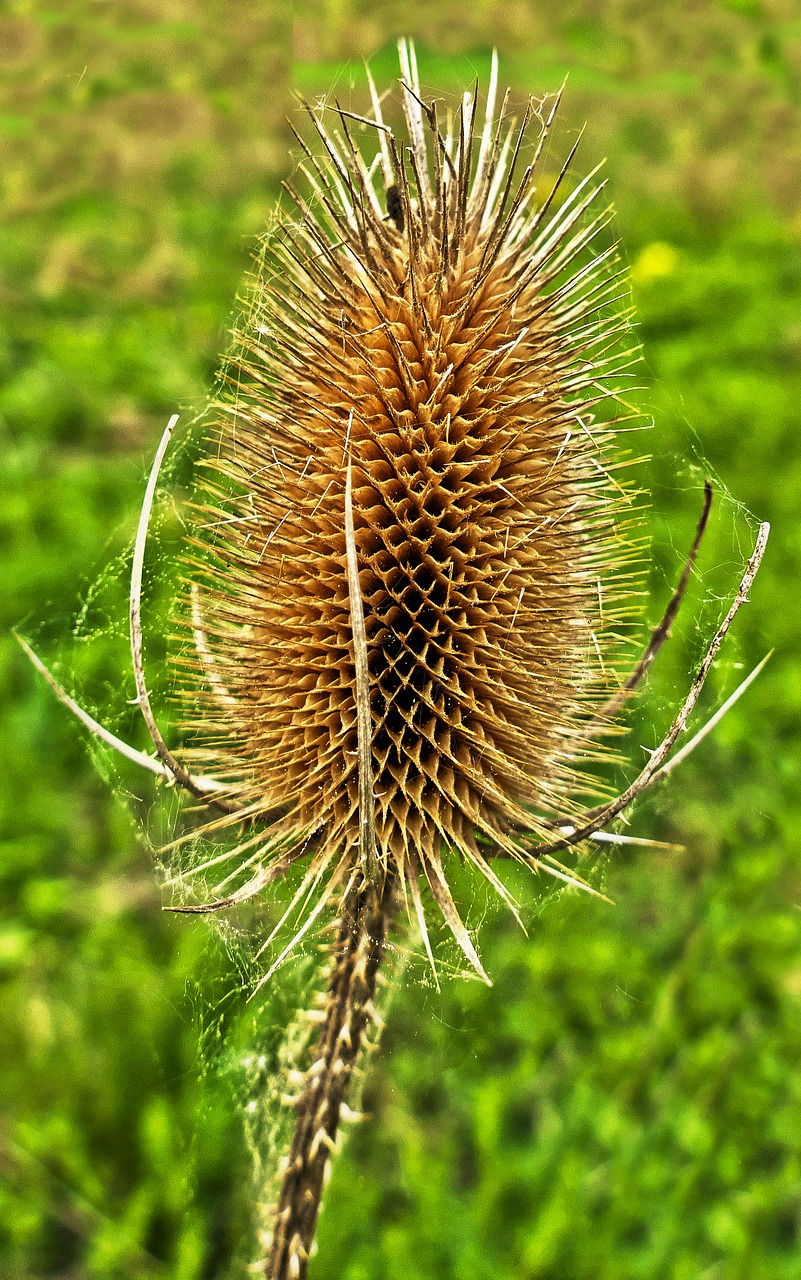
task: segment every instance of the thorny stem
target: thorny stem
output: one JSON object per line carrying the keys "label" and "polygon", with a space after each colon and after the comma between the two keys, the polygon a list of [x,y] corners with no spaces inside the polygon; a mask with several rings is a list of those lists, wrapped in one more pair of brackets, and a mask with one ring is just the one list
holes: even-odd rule
{"label": "thorny stem", "polygon": [[304,1075],[299,1093],[293,1101],[297,1116],[293,1138],[283,1174],[274,1216],[272,1238],[262,1274],[264,1280],[305,1280],[330,1161],[337,1148],[339,1127],[370,1020],[375,1018],[374,1001],[379,970],[384,954],[395,898],[393,877],[388,877],[382,887],[360,877],[350,883],[342,898],[321,1026],[311,1065]]}

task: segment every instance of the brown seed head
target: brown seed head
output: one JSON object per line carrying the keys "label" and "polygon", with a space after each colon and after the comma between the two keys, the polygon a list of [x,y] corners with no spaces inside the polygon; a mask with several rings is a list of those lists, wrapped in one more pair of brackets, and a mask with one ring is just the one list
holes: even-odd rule
{"label": "brown seed head", "polygon": [[632,500],[611,477],[613,427],[594,416],[628,354],[618,343],[626,324],[612,252],[592,248],[610,213],[586,214],[601,189],[592,175],[566,192],[567,163],[552,190],[541,190],[538,163],[558,99],[546,114],[530,105],[519,125],[496,107],[494,73],[482,122],[470,93],[441,131],[436,105],[422,104],[412,49],[401,44],[403,130],[389,130],[374,90],[370,126],[331,106],[310,113],[318,144],[304,148],[308,198],[288,187],[295,207],[269,242],[227,376],[213,448],[214,475],[196,532],[205,586],[194,620],[200,674],[208,692],[196,728],[239,798],[270,831],[245,864],[262,863],[254,887],[309,851],[309,882],[342,883],[359,866],[370,875],[394,873],[409,890],[420,915],[420,874],[473,960],[446,883],[447,856],[456,849],[500,888],[489,858],[497,850],[529,859],[519,833],[544,833],[553,820],[569,820],[581,785],[580,762],[598,750],[589,737],[631,608],[633,544],[620,517]]}

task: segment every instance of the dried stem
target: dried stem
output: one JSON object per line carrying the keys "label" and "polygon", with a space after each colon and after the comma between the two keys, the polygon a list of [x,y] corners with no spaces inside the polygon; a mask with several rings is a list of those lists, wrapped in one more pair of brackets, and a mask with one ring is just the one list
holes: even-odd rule
{"label": "dried stem", "polygon": [[685,745],[664,763],[653,776],[652,781],[657,782],[671,772],[694,751],[697,746],[709,735],[759,675],[775,651],[771,650],[744,679],[729,697]]}
{"label": "dried stem", "polygon": [[394,900],[394,879],[388,876],[382,891],[358,872],[350,881],[342,897],[324,1010],[312,1063],[304,1075],[299,1094],[292,1102],[298,1116],[276,1206],[271,1243],[262,1274],[265,1280],[302,1280],[306,1276],[330,1160],[337,1148],[337,1135],[370,1020],[375,1018],[374,1003],[378,973],[385,949]]}
{"label": "dried stem", "polygon": [[621,688],[604,707],[597,719],[608,719],[613,717],[639,685],[665,642],[669,638],[672,626],[681,604],[706,530],[712,503],[713,493],[711,484],[706,480],[704,487],[704,502],[695,533],[694,540],[678,584],[659,623],[653,631],[648,644],[641,657]]}
{"label": "dried stem", "polygon": [[613,800],[586,815],[573,826],[571,831],[560,839],[537,845],[532,851],[536,858],[572,847],[593,836],[620,814],[661,775],[674,744],[685,727],[724,639],[739,609],[746,602],[763,557],[770,530],[768,521],[760,525],[754,548],[737,592],[726,615],[711,642],[683,704],[666,735],[651,755],[646,765],[624,791]]}

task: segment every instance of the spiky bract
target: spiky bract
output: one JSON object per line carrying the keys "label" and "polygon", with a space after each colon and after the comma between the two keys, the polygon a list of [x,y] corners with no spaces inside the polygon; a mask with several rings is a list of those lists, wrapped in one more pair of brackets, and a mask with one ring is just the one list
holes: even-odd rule
{"label": "spiky bract", "polygon": [[[311,880],[334,886],[353,874],[372,846],[376,868],[396,873],[420,914],[420,874],[471,958],[475,955],[453,907],[447,883],[447,851],[458,850],[500,888],[489,861],[494,850],[535,862],[537,854],[516,835],[545,832],[548,821],[569,819],[581,781],[577,765],[592,752],[588,728],[609,688],[610,662],[631,604],[632,545],[620,523],[621,503],[631,503],[610,475],[612,430],[592,412],[626,357],[618,342],[627,322],[619,303],[613,251],[591,247],[610,213],[585,214],[601,188],[592,175],[569,190],[568,167],[542,191],[538,165],[554,114],[530,105],[518,126],[504,102],[497,113],[495,68],[482,123],[470,93],[440,129],[436,105],[422,105],[413,51],[401,46],[403,126],[391,130],[373,89],[373,120],[360,122],[336,107],[310,111],[318,143],[303,148],[307,197],[288,186],[295,208],[270,239],[228,372],[209,499],[197,529],[207,581],[196,626],[201,669],[210,693],[201,719],[207,744],[212,720],[217,776],[228,779],[256,821],[271,823],[270,839],[248,839],[249,892],[308,851]],[[360,690],[369,709],[366,751],[357,718]],[[358,619],[363,617],[366,664],[360,677]]]}

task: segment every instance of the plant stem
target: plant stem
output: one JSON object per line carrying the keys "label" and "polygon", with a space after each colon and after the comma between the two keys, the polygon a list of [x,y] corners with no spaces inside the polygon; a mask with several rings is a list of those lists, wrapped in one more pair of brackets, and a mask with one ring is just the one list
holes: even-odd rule
{"label": "plant stem", "polygon": [[382,888],[364,879],[349,885],[342,898],[325,1001],[314,1056],[294,1104],[298,1115],[276,1205],[271,1242],[263,1273],[264,1280],[305,1280],[330,1160],[335,1151],[342,1110],[347,1100],[368,1023],[375,1016],[374,1003],[378,973],[385,949],[394,900],[394,878],[388,877]]}

